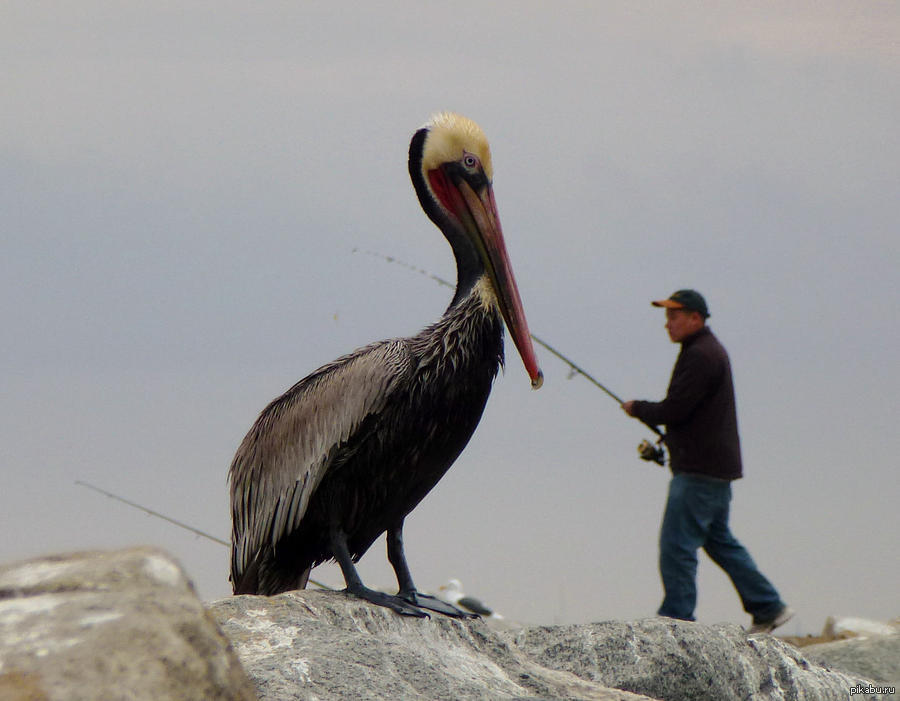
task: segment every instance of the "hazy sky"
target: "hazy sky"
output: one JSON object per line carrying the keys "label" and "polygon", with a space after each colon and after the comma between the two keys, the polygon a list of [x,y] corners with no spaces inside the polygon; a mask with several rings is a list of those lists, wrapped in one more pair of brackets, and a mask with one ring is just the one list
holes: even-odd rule
{"label": "hazy sky", "polygon": [[[436,110],[456,110],[480,122],[492,144],[498,207],[530,327],[625,398],[662,398],[676,354],[650,301],[687,285],[703,291],[712,309],[710,325],[732,354],[746,477],[734,485],[732,527],[798,614],[784,632],[818,632],[829,614],[889,619],[900,614],[898,370],[900,286],[900,4],[885,1],[780,3],[589,2],[391,3],[82,2],[74,5],[28,0],[0,5],[0,355],[3,371],[0,431],[2,562],[68,550],[157,544],[177,555],[206,599],[228,595],[226,549],[74,485],[84,479],[225,538],[230,530],[225,472],[238,444],[265,403],[323,363],[370,341],[414,333],[443,313],[452,293],[427,278],[354,249],[379,251],[451,279],[455,270],[448,245],[419,208],[405,168],[409,137]],[[474,440],[444,479],[406,521],[407,554],[418,586],[432,590],[451,577],[510,617],[537,624],[652,616],[661,600],[655,545],[668,480],[666,471],[638,460],[634,447],[650,434],[593,386],[539,348],[546,383],[534,393],[512,345]],[[748,622],[726,576],[701,555],[699,620]],[[374,587],[394,584],[380,539],[361,562],[362,577]],[[313,575],[339,585],[339,571],[330,565]]]}

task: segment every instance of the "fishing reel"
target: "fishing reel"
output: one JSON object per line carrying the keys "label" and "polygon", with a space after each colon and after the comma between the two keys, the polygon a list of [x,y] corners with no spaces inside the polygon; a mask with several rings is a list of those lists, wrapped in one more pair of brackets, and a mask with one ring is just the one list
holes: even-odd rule
{"label": "fishing reel", "polygon": [[646,439],[642,440],[637,449],[640,458],[645,461],[654,462],[661,466],[665,466],[665,451],[663,447],[660,443],[655,444]]}

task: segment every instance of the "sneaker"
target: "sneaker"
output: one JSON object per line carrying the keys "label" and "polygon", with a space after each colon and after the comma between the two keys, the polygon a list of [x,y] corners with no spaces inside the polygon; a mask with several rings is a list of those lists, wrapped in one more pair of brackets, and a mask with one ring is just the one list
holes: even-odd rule
{"label": "sneaker", "polygon": [[748,630],[748,634],[770,633],[776,628],[787,622],[794,616],[795,612],[788,606],[784,606],[774,618],[768,621],[763,621],[752,624]]}

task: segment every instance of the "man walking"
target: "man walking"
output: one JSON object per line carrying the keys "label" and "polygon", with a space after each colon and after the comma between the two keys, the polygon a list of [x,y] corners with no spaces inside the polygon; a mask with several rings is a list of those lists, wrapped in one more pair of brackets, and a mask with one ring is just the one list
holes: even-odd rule
{"label": "man walking", "polygon": [[732,481],[743,476],[732,376],[728,354],[706,324],[709,313],[704,297],[694,290],[684,289],[651,304],[665,308],[667,329],[671,342],[682,344],[665,399],[659,402],[631,400],[623,403],[623,411],[651,425],[665,424],[672,476],[660,536],[660,568],[665,594],[658,615],[693,621],[696,598],[697,549],[701,547],[730,576],[745,609],[753,618],[749,633],[770,632],[791,618],[793,611],[786,606],[773,586],[759,571],[749,553],[730,532],[728,523]]}

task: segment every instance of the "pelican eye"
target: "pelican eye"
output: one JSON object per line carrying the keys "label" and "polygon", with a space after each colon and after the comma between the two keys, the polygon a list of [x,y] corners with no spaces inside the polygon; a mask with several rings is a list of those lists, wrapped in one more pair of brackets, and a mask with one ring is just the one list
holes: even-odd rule
{"label": "pelican eye", "polygon": [[479,166],[479,161],[477,157],[470,153],[465,152],[461,163],[469,170],[473,170]]}

